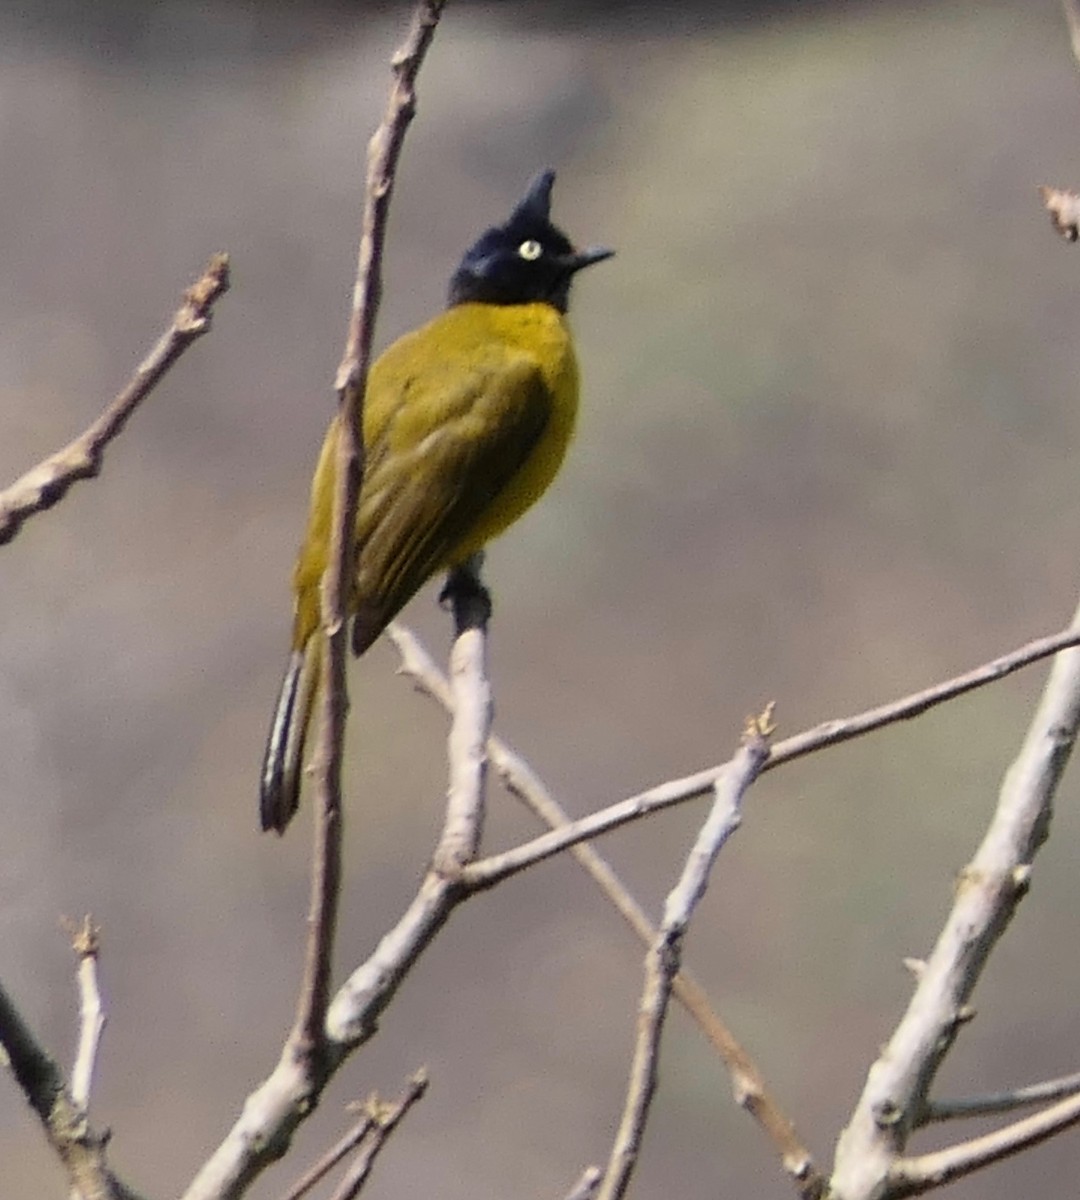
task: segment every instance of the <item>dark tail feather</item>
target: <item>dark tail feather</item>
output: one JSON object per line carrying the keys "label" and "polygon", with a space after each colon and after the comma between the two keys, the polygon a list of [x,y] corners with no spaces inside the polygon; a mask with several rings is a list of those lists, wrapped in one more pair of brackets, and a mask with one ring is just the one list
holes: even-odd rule
{"label": "dark tail feather", "polygon": [[262,829],[283,833],[298,806],[302,781],[304,748],[318,686],[321,654],[318,637],[312,637],[303,648],[291,653],[281,687],[265,751],[260,784],[260,816]]}

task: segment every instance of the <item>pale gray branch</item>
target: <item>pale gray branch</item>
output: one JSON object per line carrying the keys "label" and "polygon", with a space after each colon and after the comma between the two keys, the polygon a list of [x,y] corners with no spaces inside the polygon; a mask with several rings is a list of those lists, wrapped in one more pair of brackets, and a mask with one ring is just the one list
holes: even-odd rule
{"label": "pale gray branch", "polygon": [[1058,1100],[1080,1093],[1080,1073],[1074,1073],[1056,1079],[988,1095],[929,1102],[918,1123],[922,1125],[948,1120],[969,1118],[997,1114]]}
{"label": "pale gray branch", "polygon": [[1080,1122],[1080,1096],[1074,1095],[1038,1113],[988,1134],[935,1152],[896,1161],[889,1171],[886,1194],[891,1197],[902,1197],[918,1194],[944,1185],[1040,1143]]}
{"label": "pale gray branch", "polygon": [[[1080,630],[1072,627],[1058,634],[1040,638],[968,672],[902,698],[848,718],[834,719],[775,743],[761,771],[767,771],[806,754],[862,736],[874,730],[920,715],[932,708],[1080,643]],[[721,764],[682,778],[668,781],[511,849],[471,864],[463,875],[469,887],[477,889],[489,887],[518,872],[554,856],[580,842],[589,840],[656,812],[706,794],[729,764]]]}
{"label": "pale gray branch", "polygon": [[445,825],[433,863],[437,872],[456,877],[461,868],[475,859],[481,840],[485,811],[487,768],[487,747],[493,715],[493,702],[486,661],[486,624],[490,614],[490,599],[478,576],[483,554],[477,554],[467,566],[453,570],[443,593],[454,609],[455,637],[450,656],[450,685],[454,715],[448,741],[450,775]]}
{"label": "pale gray branch", "polygon": [[93,1080],[101,1036],[107,1022],[97,980],[97,964],[100,947],[100,932],[88,914],[81,924],[73,929],[72,946],[79,960],[77,976],[80,1001],[80,1027],[78,1045],[71,1080],[71,1091],[73,1102],[85,1112],[89,1111]]}
{"label": "pale gray branch", "polygon": [[[768,1088],[757,1065],[711,1004],[706,992],[684,965],[674,981],[673,993],[691,1015],[729,1070],[736,1102],[750,1112],[776,1147],[784,1167],[803,1200],[814,1200],[823,1190],[824,1180],[790,1120]],[[487,747],[488,757],[510,792],[552,830],[570,826],[571,819],[526,761],[496,735],[490,736]],[[658,935],[642,908],[594,846],[584,843],[571,846],[570,853],[599,887],[647,948]],[[400,672],[410,677],[420,691],[434,699],[450,715],[455,710],[451,684],[414,633],[400,623],[392,623],[386,632],[401,656]]]}
{"label": "pale gray branch", "polygon": [[[907,1011],[872,1068],[850,1122],[839,1138],[831,1184],[836,1200],[870,1200],[894,1194],[890,1181],[940,1064],[962,1025],[974,1015],[967,1003],[993,946],[1005,929],[1028,886],[1033,859],[1048,831],[1052,798],[1071,751],[1080,720],[1080,652],[1073,648],[1058,655],[1022,748],[1003,781],[996,811],[981,845],[960,878],[952,911],[922,971]],[[1080,609],[1073,621],[1080,626]]]}
{"label": "pale gray branch", "polygon": [[739,825],[742,798],[759,773],[769,751],[764,737],[766,721],[750,726],[743,747],[715,783],[713,805],[688,856],[678,883],[668,896],[657,936],[646,957],[644,989],[639,1010],[638,1031],[623,1112],[603,1180],[597,1193],[597,1200],[620,1200],[624,1196],[638,1158],[646,1124],[656,1086],[660,1041],[675,977],[679,971],[682,943],[691,917],[705,890],[712,867],[720,850]]}
{"label": "pale gray branch", "polygon": [[49,1142],[66,1169],[73,1190],[85,1200],[140,1200],[138,1194],[124,1184],[109,1168],[106,1158],[107,1134],[91,1128],[84,1109],[75,1102],[58,1065],[44,1050],[4,989],[0,985],[0,1043],[11,1071],[29,1103],[39,1117]]}

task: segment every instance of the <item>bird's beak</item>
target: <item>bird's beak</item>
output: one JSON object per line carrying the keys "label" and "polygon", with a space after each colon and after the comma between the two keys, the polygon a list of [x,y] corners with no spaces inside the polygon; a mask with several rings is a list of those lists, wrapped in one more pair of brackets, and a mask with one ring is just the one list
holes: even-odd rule
{"label": "bird's beak", "polygon": [[571,272],[575,272],[583,268],[610,258],[615,254],[615,250],[605,247],[589,247],[576,251],[565,257],[566,265]]}

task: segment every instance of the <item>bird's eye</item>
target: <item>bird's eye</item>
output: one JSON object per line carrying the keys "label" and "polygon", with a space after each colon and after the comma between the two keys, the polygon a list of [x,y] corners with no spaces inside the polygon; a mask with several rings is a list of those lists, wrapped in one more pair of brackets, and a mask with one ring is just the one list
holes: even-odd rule
{"label": "bird's eye", "polygon": [[520,257],[527,261],[535,261],[543,254],[543,248],[540,242],[534,239],[530,239],[523,242],[518,248],[518,253]]}

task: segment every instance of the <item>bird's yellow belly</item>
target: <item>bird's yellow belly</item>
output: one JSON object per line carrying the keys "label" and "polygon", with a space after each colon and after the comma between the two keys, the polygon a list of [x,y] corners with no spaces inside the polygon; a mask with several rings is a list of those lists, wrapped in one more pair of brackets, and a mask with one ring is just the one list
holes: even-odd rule
{"label": "bird's yellow belly", "polygon": [[443,564],[451,566],[464,561],[516,521],[544,494],[559,470],[572,437],[576,418],[578,390],[577,366],[571,349],[567,348],[548,380],[552,397],[551,417],[539,441],[527,460],[484,512]]}

